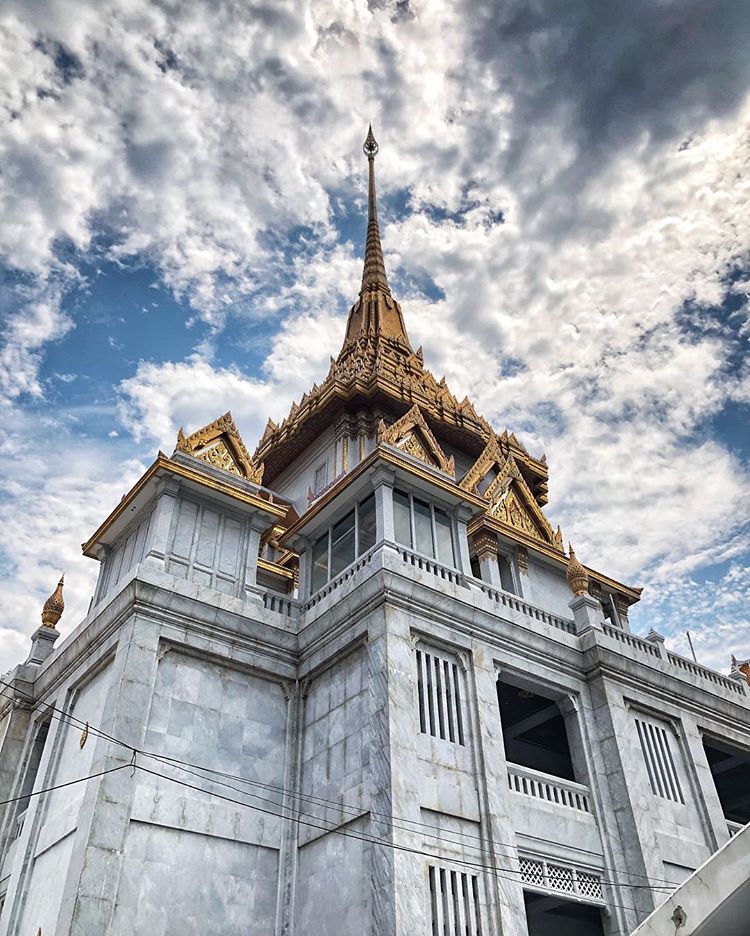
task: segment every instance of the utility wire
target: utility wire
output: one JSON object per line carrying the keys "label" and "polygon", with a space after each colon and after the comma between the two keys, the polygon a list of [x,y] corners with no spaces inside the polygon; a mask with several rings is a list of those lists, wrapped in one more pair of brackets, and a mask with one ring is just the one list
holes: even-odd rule
{"label": "utility wire", "polygon": [[[90,732],[138,754],[174,766],[196,769],[245,784],[252,785],[299,800],[307,800],[344,813],[349,812],[355,818],[362,814],[353,807],[348,807],[341,803],[292,790],[285,787],[266,784],[204,766],[137,748],[106,733],[68,713],[59,712],[50,706],[49,715],[64,723],[69,720],[75,727],[83,729],[88,726]],[[487,838],[470,833],[447,830],[436,830],[435,826],[405,817],[375,813],[367,810],[372,817],[386,820],[392,829],[414,833],[413,829],[398,826],[393,820],[424,828],[426,836],[440,842],[442,833],[443,840],[453,845],[463,845],[455,840],[445,839],[445,835],[453,835],[478,842],[477,848],[492,846],[518,851],[517,845]],[[617,869],[599,865],[595,871],[610,872],[617,876],[637,877],[660,883],[640,884],[602,879],[607,885],[650,890],[672,890],[677,884],[666,879],[655,878],[636,872],[622,872]],[[201,779],[227,786],[245,795],[263,798],[201,775],[193,774]],[[29,694],[0,680],[0,684],[7,686],[35,701]],[[600,857],[600,853],[581,848],[576,850]],[[514,869],[506,868],[511,873],[521,873]],[[272,800],[264,800],[275,805],[281,805]],[[510,860],[516,860],[513,855],[505,855]],[[318,819],[311,813],[301,813]]]}
{"label": "utility wire", "polygon": [[[523,881],[508,875],[521,875],[520,870],[454,857],[446,856],[405,845],[398,844],[378,837],[339,828],[331,828],[322,824],[322,820],[314,821],[294,815],[290,815],[238,800],[215,791],[210,791],[173,776],[153,771],[136,762],[135,754],[139,753],[162,762],[167,766],[175,766],[174,759],[166,759],[151,753],[145,752],[112,738],[115,742],[133,751],[133,759],[128,764],[121,764],[105,770],[0,802],[0,806],[12,803],[116,772],[128,767],[177,784],[200,793],[240,806],[252,809],[279,819],[310,827],[328,834],[335,834],[372,844],[407,852],[440,861],[446,861],[476,870],[486,871],[501,879],[523,884]],[[283,805],[224,783],[195,773],[178,763],[177,768],[205,781],[226,787],[245,796],[250,796],[282,809]],[[647,885],[624,885],[633,888],[673,891],[674,884],[669,888],[652,888]],[[637,912],[634,907],[608,902],[607,906]],[[400,828],[391,822],[390,831],[404,831],[415,835],[414,830]],[[611,886],[615,883],[602,878],[601,883]],[[237,778],[242,782],[249,783],[253,782]],[[79,719],[75,719],[81,725],[86,725]],[[102,733],[102,737],[111,737]],[[439,836],[431,836],[439,840]]]}
{"label": "utility wire", "polygon": [[92,774],[48,787],[39,790],[35,790],[23,795],[17,796],[0,802],[0,806],[4,806],[10,804],[23,800],[27,800],[34,796],[36,796],[56,790],[68,787],[88,780],[97,778],[129,767],[131,768],[138,765],[131,763],[126,763]]}
{"label": "utility wire", "polygon": [[[259,795],[248,792],[221,781],[211,779],[193,771],[184,766],[178,766],[177,768],[198,778],[205,781],[229,788],[236,792],[262,801],[282,809],[286,808],[283,804]],[[440,842],[441,838],[438,830],[433,826],[428,828],[432,828],[432,834],[416,831],[412,829],[401,827],[392,822],[386,822],[392,831],[400,831],[407,832],[411,834],[423,834]],[[673,882],[669,882],[671,886],[652,888],[647,885],[625,885],[632,888],[654,890],[661,890],[670,891],[676,886]],[[483,851],[488,845],[495,844],[492,840],[483,840],[478,837],[474,837],[481,845],[472,846]],[[312,814],[303,812],[302,815],[312,817],[318,824],[327,820]],[[512,874],[521,874],[520,869],[504,867],[501,869]],[[618,883],[607,879],[601,876],[601,883],[612,886]],[[276,814],[279,818],[295,820],[294,815],[282,815]],[[170,767],[175,764],[169,764],[163,758],[158,757],[154,758]],[[448,840],[449,844],[464,847],[462,843]],[[330,832],[336,831],[323,826],[315,826]],[[363,815],[363,812],[358,812],[351,819],[355,819]],[[203,790],[209,795],[213,795],[212,791]],[[372,816],[376,815],[368,810],[366,813]],[[174,780],[177,779],[167,775],[168,779]],[[145,755],[153,758],[156,756],[153,755]],[[252,804],[243,804],[251,807]],[[513,860],[511,856],[502,856],[510,858]],[[240,782],[249,782],[243,781],[240,778]]]}
{"label": "utility wire", "polygon": [[[297,816],[283,816],[271,810],[235,799],[220,793],[209,791],[183,780],[151,770],[140,764],[136,764],[136,769],[153,776],[170,781],[187,788],[245,808],[253,809],[276,818],[285,818],[292,822],[314,828],[329,834],[334,834],[395,850],[409,853],[443,862],[463,866],[478,871],[486,871],[498,878],[516,883],[525,883],[509,876],[506,872],[519,873],[508,869],[455,857],[442,855],[354,831],[340,828],[329,828],[318,823],[303,819]],[[633,912],[638,912],[634,907],[615,903],[603,902],[606,907],[615,907]],[[580,902],[578,895],[560,892],[560,896],[571,898]],[[241,789],[235,791],[242,793]]]}

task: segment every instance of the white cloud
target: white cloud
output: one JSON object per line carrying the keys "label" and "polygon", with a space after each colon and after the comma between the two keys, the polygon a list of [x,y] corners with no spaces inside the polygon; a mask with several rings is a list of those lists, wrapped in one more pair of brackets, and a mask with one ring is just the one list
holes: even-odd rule
{"label": "white cloud", "polygon": [[[119,388],[121,421],[137,440],[170,448],[180,424],[191,430],[231,408],[251,449],[269,415],[277,419],[315,381],[322,381],[343,337],[343,312],[356,295],[360,270],[349,244],[339,244],[336,226],[365,191],[361,139],[371,118],[382,146],[377,168],[381,193],[409,189],[408,205],[397,222],[381,210],[387,261],[413,343],[424,345],[427,365],[501,427],[510,426],[535,450],[546,450],[551,468],[550,518],[561,521],[587,563],[669,594],[701,567],[738,556],[747,546],[748,468],[705,428],[728,400],[750,401],[750,379],[737,362],[748,341],[747,302],[731,322],[688,315],[684,306],[720,303],[726,291],[747,295],[747,280],[728,286],[726,275],[748,257],[750,81],[743,43],[748,21],[739,2],[721,0],[705,28],[677,53],[654,54],[654,44],[672,28],[671,12],[636,3],[604,12],[600,4],[487,6],[437,2],[282,2],[264,6],[196,2],[163,8],[145,0],[77,1],[75,17],[63,0],[33,3],[10,0],[0,27],[0,153],[0,256],[34,283],[9,311],[0,369],[7,399],[42,395],[38,371],[45,347],[73,326],[73,312],[63,314],[62,297],[97,234],[112,240],[111,257],[141,260],[215,329],[191,357],[159,364],[143,360]],[[111,491],[104,467],[94,480],[80,457],[78,485],[94,484],[102,497],[80,495],[73,473],[27,480],[38,499],[25,495],[26,473],[5,467],[9,508],[40,529],[62,495],[89,521]],[[253,377],[222,363],[220,330],[228,315],[266,324],[267,360]],[[428,278],[443,292],[443,300],[429,303],[415,285]],[[103,466],[118,475],[120,448]],[[736,617],[724,627],[747,627]]]}
{"label": "white cloud", "polygon": [[39,624],[42,605],[57,583],[61,572],[65,572],[65,611],[59,627],[62,634],[70,632],[86,615],[99,564],[82,556],[80,548],[146,468],[144,464],[113,447],[78,438],[68,433],[58,414],[43,420],[29,418],[16,410],[0,444],[0,524],[3,530],[2,563],[12,571],[0,581],[0,606],[4,615],[0,631],[0,672],[24,660],[29,650],[28,637]]}

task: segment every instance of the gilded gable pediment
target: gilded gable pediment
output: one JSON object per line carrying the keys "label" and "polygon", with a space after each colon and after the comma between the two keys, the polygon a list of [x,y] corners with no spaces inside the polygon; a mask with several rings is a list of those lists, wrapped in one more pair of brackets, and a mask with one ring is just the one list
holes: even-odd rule
{"label": "gilded gable pediment", "polygon": [[499,440],[493,435],[478,459],[460,482],[461,487],[484,498],[487,503],[487,514],[492,517],[516,529],[545,543],[560,548],[558,535],[553,531],[526,482],[513,455],[503,455]]}
{"label": "gilded gable pediment", "polygon": [[237,475],[258,484],[262,484],[263,464],[258,465],[249,454],[230,413],[228,412],[216,420],[186,437],[183,430],[179,429],[176,449],[206,462],[217,468]]}
{"label": "gilded gable pediment", "polygon": [[428,425],[418,405],[415,404],[404,416],[388,427],[382,419],[378,425],[377,442],[391,445],[420,460],[450,475],[455,477],[455,462],[453,456],[447,457]]}

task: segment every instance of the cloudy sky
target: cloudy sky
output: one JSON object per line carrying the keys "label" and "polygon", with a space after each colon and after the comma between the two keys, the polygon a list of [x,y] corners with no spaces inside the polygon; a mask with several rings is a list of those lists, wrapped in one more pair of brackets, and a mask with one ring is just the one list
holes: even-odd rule
{"label": "cloudy sky", "polygon": [[361,272],[366,163],[360,148],[370,120],[379,139],[378,176],[386,262],[415,346],[423,344],[428,366],[460,396],[467,392],[498,429],[508,427],[551,464],[549,520],[560,524],[586,563],[646,589],[633,628],[657,627],[683,653],[689,627],[700,661],[726,670],[730,653],[750,656],[749,406],[750,218],[750,21],[745,0],[501,0],[306,0],[253,3],[246,0],[5,0],[0,18],[0,408],[4,429],[0,437],[0,672],[24,658],[45,597],[66,570],[65,632],[84,617],[97,569],[79,548],[160,449],[171,452],[179,425],[194,429],[230,408],[251,450],[269,415],[278,419],[312,382],[326,376],[328,355],[337,352]]}

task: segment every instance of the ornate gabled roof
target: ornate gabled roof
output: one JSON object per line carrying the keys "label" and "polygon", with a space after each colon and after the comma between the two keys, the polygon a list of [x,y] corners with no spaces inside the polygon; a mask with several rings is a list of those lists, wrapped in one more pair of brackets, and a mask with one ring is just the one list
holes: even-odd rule
{"label": "ornate gabled roof", "polygon": [[262,484],[264,466],[255,462],[248,452],[232,417],[231,412],[227,413],[188,436],[185,436],[183,429],[179,428],[176,450],[191,455],[216,467],[240,476],[257,484]]}

